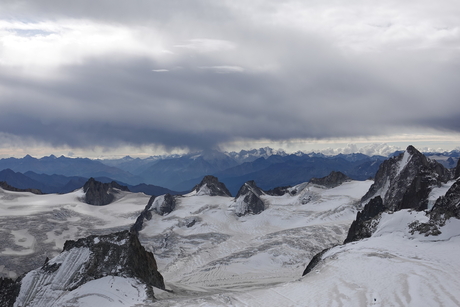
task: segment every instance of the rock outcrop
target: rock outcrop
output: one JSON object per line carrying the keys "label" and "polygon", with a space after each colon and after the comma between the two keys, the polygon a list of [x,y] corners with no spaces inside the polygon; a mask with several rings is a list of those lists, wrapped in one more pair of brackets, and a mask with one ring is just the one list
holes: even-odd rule
{"label": "rock outcrop", "polygon": [[202,180],[202,181],[193,188],[191,191],[197,193],[194,195],[200,195],[221,196],[225,196],[232,197],[231,193],[229,191],[226,187],[222,182],[219,182],[218,178],[211,175],[206,175]]}
{"label": "rock outcrop", "polygon": [[332,171],[330,174],[322,178],[311,178],[310,183],[323,186],[327,188],[333,188],[338,186],[347,181],[351,181],[351,178],[350,178],[341,172]]}
{"label": "rock outcrop", "polygon": [[[348,235],[344,243],[355,241],[371,236],[379,221],[380,213],[387,210],[394,211],[405,209],[426,210],[428,206],[428,197],[433,188],[445,183],[453,178],[454,172],[446,168],[437,162],[427,158],[412,146],[408,146],[406,151],[383,162],[380,167],[375,177],[375,181],[361,201],[365,205],[363,210],[357,214],[356,220],[352,224],[349,230]],[[412,229],[428,233],[436,234],[437,230],[436,224],[443,217],[455,216],[457,212],[453,203],[457,196],[455,191],[449,195],[449,191],[445,196],[438,199],[430,214],[430,223],[410,225]],[[455,190],[455,184],[450,190]]]}
{"label": "rock outcrop", "polygon": [[117,194],[121,191],[130,191],[126,186],[119,185],[117,182],[113,181],[110,183],[104,183],[97,181],[93,178],[90,178],[83,187],[83,190],[85,194],[85,202],[92,205],[99,206],[103,206],[109,204],[115,200]]}
{"label": "rock outcrop", "polygon": [[356,219],[352,224],[349,229],[347,237],[344,242],[344,244],[355,241],[365,238],[371,237],[378,223],[378,215],[385,210],[381,196],[376,196],[367,203],[362,211],[358,212]]}
{"label": "rock outcrop", "polygon": [[175,197],[168,193],[157,197],[153,196],[150,199],[145,209],[149,211],[152,211],[160,215],[165,215],[173,211],[176,205],[176,201]]}
{"label": "rock outcrop", "polygon": [[137,236],[127,231],[101,236],[92,236],[74,241],[67,241],[61,254],[48,261],[39,269],[27,273],[20,281],[20,290],[16,300],[16,306],[53,306],[63,294],[74,290],[88,282],[108,276],[113,276],[137,279],[147,287],[149,295],[153,298],[153,287],[165,289],[163,277],[157,270],[156,262],[152,253],[145,250],[138,240]]}
{"label": "rock outcrop", "polygon": [[263,200],[259,197],[265,193],[258,187],[254,181],[248,181],[241,187],[237,194],[235,198],[235,212],[237,216],[241,216],[249,214],[258,214],[265,210],[265,205]]}
{"label": "rock outcrop", "polygon": [[0,181],[0,188],[1,188],[8,191],[19,192],[29,192],[35,194],[43,194],[41,190],[37,189],[21,189],[11,186],[6,182],[4,181]]}
{"label": "rock outcrop", "polygon": [[455,218],[460,219],[460,177],[449,189],[444,196],[440,196],[436,201],[432,209],[428,214],[429,218],[429,221],[425,223],[421,223],[417,222],[411,224],[410,227],[412,229],[412,233],[417,232],[425,234],[426,236],[431,235],[437,235],[441,233],[439,228],[445,225],[446,221],[451,218]]}
{"label": "rock outcrop", "polygon": [[287,194],[285,193],[289,193],[291,195],[295,195],[297,191],[293,190],[291,186],[286,186],[282,187],[276,187],[272,189],[266,191],[264,192],[268,195],[275,196],[281,196]]}
{"label": "rock outcrop", "polygon": [[434,186],[438,186],[452,179],[452,172],[437,162],[429,159],[412,146],[408,146],[406,151],[383,162],[380,167],[375,177],[375,182],[361,200],[363,204],[376,196],[381,196],[385,207],[390,210],[395,211],[402,209],[410,209],[423,210],[427,208],[428,202],[428,196]]}
{"label": "rock outcrop", "polygon": [[145,220],[151,220],[152,216],[152,211],[159,215],[165,215],[173,211],[176,205],[176,197],[169,194],[165,194],[157,197],[153,196],[149,199],[148,203],[136,220],[135,224],[129,229],[133,233],[138,234],[138,232],[142,230],[143,224]]}
{"label": "rock outcrop", "polygon": [[460,176],[460,158],[457,163],[457,165],[454,171],[454,179],[458,179]]}
{"label": "rock outcrop", "polygon": [[316,254],[311,260],[305,269],[302,275],[303,276],[304,276],[313,270],[314,267],[320,263],[324,254],[332,248],[327,248]]}

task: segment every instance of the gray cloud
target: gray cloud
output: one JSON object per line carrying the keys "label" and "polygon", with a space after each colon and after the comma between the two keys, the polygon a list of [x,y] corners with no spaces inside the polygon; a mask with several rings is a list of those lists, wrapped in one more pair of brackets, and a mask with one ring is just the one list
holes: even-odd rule
{"label": "gray cloud", "polygon": [[[157,144],[169,148],[208,148],[239,139],[269,139],[278,141],[296,138],[320,138],[366,136],[403,132],[407,129],[430,128],[460,132],[459,75],[459,56],[450,52],[459,42],[450,36],[445,45],[441,39],[434,47],[407,49],[408,40],[399,41],[395,37],[395,46],[384,43],[377,52],[356,52],[336,43],[334,33],[308,30],[291,25],[278,25],[249,18],[247,13],[205,1],[138,1],[135,6],[125,1],[94,2],[74,1],[70,6],[59,1],[39,1],[11,2],[0,5],[12,11],[8,19],[49,20],[63,18],[87,19],[99,22],[119,23],[124,27],[140,29],[142,35],[147,35],[147,26],[164,34],[169,56],[158,58],[145,53],[125,53],[115,49],[105,53],[86,56],[77,62],[43,70],[32,66],[21,67],[0,65],[0,132],[16,136],[30,138],[56,146],[66,145],[77,148],[106,147]],[[274,15],[277,11],[267,4],[267,12],[261,12],[260,18]]]}

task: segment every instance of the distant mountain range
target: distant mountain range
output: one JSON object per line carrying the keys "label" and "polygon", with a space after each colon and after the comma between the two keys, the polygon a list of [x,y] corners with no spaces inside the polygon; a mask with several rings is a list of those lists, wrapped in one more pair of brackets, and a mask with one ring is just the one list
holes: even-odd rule
{"label": "distant mountain range", "polygon": [[[141,191],[151,195],[157,195],[166,193],[175,194],[180,193],[174,191],[189,191],[207,175],[214,175],[227,186],[233,196],[243,184],[250,180],[256,181],[258,186],[265,190],[281,186],[291,186],[316,178],[324,177],[332,171],[339,171],[356,180],[363,180],[373,177],[381,163],[388,157],[379,155],[369,156],[361,153],[341,154],[330,156],[319,153],[302,153],[288,154],[282,150],[275,150],[267,147],[253,150],[227,153],[212,150],[203,152],[178,155],[153,156],[145,159],[126,157],[119,159],[92,160],[87,158],[74,158],[49,156],[38,159],[28,155],[23,158],[12,158],[0,159],[0,181],[5,181],[12,186],[19,188],[32,188],[39,189],[44,193],[66,193],[81,187],[91,176],[102,182],[115,181],[127,186],[134,192]],[[424,154],[449,168],[454,168],[460,155],[459,150],[449,152]],[[401,152],[394,152],[391,157]]]}
{"label": "distant mountain range", "polygon": [[[37,189],[46,194],[53,193],[65,194],[73,191],[77,189],[82,188],[89,178],[87,177],[56,175],[39,174],[29,171],[25,173],[15,172],[10,169],[5,169],[0,172],[0,182],[5,182],[14,188],[23,189]],[[160,195],[168,193],[174,195],[181,194],[182,192],[173,191],[169,189],[153,185],[147,184],[130,185],[118,180],[115,181],[119,184],[125,186],[132,192],[142,192],[148,195]],[[95,177],[95,179],[101,182],[106,183],[112,182],[113,179],[106,177]]]}

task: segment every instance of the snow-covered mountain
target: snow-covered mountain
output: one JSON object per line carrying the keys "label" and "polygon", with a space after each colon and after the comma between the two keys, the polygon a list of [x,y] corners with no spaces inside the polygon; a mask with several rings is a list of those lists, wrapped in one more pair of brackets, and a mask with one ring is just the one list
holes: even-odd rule
{"label": "snow-covered mountain", "polygon": [[[354,181],[339,173],[293,186],[266,192],[258,188],[255,182],[246,182],[234,198],[222,192],[224,186],[214,177],[207,177],[189,193],[181,196],[162,195],[150,198],[146,195],[119,191],[115,201],[105,206],[92,206],[83,202],[83,190],[64,195],[36,195],[26,192],[0,191],[0,228],[2,232],[0,256],[2,277],[27,272],[19,262],[31,261],[52,250],[55,256],[43,266],[43,258],[23,279],[16,306],[28,302],[37,307],[44,297],[63,306],[92,306],[104,303],[127,306],[402,306],[458,306],[460,301],[460,261],[457,256],[460,251],[460,164],[454,169],[448,169],[426,157],[411,146],[406,150],[382,163],[374,180]],[[125,273],[91,277],[84,283],[78,284],[81,268],[88,268],[84,250],[89,242],[97,244],[105,240],[120,242],[121,247],[128,241],[107,239],[114,233],[129,229],[124,235],[138,239],[146,253],[153,252],[158,270],[164,278],[164,290],[153,288],[155,299],[144,289],[146,282]],[[6,288],[0,295],[18,290],[9,281],[1,279],[0,284]],[[120,272],[123,268],[107,265],[109,271]],[[68,242],[61,255],[57,252],[68,238]],[[346,244],[342,243],[351,233],[354,237]],[[362,236],[354,236],[353,229],[361,231]],[[50,272],[45,270],[58,265],[58,270]],[[58,280],[60,287],[50,288]],[[88,237],[79,241],[74,241],[79,237]],[[61,285],[76,285],[67,288]]]}

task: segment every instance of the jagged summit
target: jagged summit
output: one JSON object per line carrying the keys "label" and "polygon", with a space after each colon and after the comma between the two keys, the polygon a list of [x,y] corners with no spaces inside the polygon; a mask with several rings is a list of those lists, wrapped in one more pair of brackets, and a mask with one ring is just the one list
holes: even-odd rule
{"label": "jagged summit", "polygon": [[388,209],[395,211],[406,208],[412,208],[418,210],[422,210],[427,208],[427,198],[432,188],[446,182],[452,178],[452,173],[438,162],[430,160],[411,145],[404,152],[383,162],[377,172],[374,183],[362,199],[363,205],[376,196],[381,196],[383,201],[384,206]]}
{"label": "jagged summit", "polygon": [[211,175],[206,175],[199,184],[195,186],[192,190],[195,194],[196,195],[200,195],[221,196],[227,196],[231,197],[232,195],[231,194],[223,183],[219,182],[218,178]]}
{"label": "jagged summit", "polygon": [[[374,183],[362,199],[362,204],[366,205],[363,210],[357,214],[356,220],[351,225],[345,243],[354,241],[371,236],[378,224],[379,214],[387,210],[396,211],[407,209],[424,210],[428,208],[429,196],[433,188],[439,187],[454,177],[453,171],[447,169],[437,162],[429,159],[412,146],[408,146],[406,151],[383,162],[376,175]],[[436,224],[443,225],[442,219],[446,219],[452,216],[458,216],[458,203],[454,202],[460,199],[460,190],[455,183],[444,197],[439,197],[430,214],[430,225],[414,226],[418,231],[426,231],[437,229]]]}
{"label": "jagged summit", "polygon": [[258,214],[265,210],[265,205],[263,201],[260,196],[265,193],[258,187],[254,181],[248,181],[241,187],[237,194],[235,198],[235,212],[237,216],[241,216],[246,215],[251,213],[254,214]]}
{"label": "jagged summit", "polygon": [[338,186],[347,181],[349,181],[352,179],[347,176],[341,172],[332,171],[330,174],[324,177],[320,178],[311,178],[310,183],[323,186],[327,188],[333,188]]}
{"label": "jagged summit", "polygon": [[[157,269],[157,265],[152,253],[145,250],[138,240],[137,236],[127,231],[101,236],[91,236],[74,241],[66,241],[63,251],[59,255],[48,261],[40,268],[27,273],[19,282],[20,290],[14,306],[64,306],[79,299],[89,295],[89,293],[79,296],[78,291],[84,285],[99,280],[96,284],[100,287],[106,287],[110,290],[110,280],[100,280],[108,276],[129,278],[142,283],[136,287],[153,298],[153,287],[165,289],[163,278]],[[99,293],[101,289],[90,295],[103,296],[104,292]]]}
{"label": "jagged summit", "polygon": [[90,178],[83,187],[83,190],[85,194],[85,202],[89,204],[97,206],[101,206],[109,204],[114,201],[116,197],[115,195],[119,193],[119,191],[130,191],[126,186],[123,186],[114,181],[110,183],[104,183],[97,181],[93,178]]}

